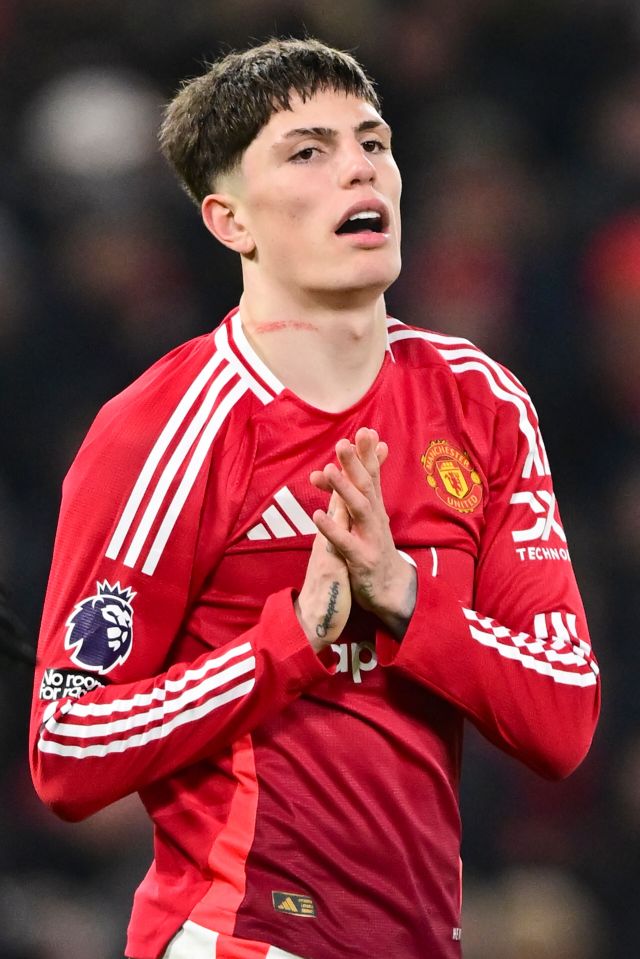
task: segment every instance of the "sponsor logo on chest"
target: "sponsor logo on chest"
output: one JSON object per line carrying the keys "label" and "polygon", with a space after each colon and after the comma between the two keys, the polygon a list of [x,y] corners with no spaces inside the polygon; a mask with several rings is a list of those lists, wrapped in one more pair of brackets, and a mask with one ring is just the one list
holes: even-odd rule
{"label": "sponsor logo on chest", "polygon": [[336,672],[350,674],[352,681],[357,684],[362,684],[362,673],[371,671],[377,667],[378,663],[374,642],[368,641],[335,644],[331,644],[331,649],[337,655]]}

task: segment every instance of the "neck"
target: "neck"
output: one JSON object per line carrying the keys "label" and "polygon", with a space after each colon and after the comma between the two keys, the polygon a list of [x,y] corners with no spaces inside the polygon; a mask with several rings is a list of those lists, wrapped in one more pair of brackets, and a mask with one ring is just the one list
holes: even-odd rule
{"label": "neck", "polygon": [[256,291],[246,287],[239,306],[245,334],[258,355],[285,386],[307,403],[328,412],[340,412],[358,401],[371,386],[383,362],[386,348],[386,313],[383,294],[369,291],[354,291],[320,299],[313,296],[293,297],[289,294],[269,296],[269,291]]}

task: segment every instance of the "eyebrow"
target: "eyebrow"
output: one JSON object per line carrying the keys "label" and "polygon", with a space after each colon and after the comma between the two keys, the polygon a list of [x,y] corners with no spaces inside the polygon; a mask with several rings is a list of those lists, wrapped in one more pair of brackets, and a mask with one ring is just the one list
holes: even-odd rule
{"label": "eyebrow", "polygon": [[[301,137],[313,137],[328,140],[335,139],[338,135],[338,131],[334,129],[326,127],[304,127],[291,129],[284,134],[281,140],[288,140]],[[383,120],[365,120],[353,129],[356,134],[376,129],[381,129],[391,133],[390,127]]]}

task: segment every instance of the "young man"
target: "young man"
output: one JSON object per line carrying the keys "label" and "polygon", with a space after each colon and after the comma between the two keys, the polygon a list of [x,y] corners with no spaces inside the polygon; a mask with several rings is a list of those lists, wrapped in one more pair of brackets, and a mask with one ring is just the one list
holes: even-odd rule
{"label": "young man", "polygon": [[459,778],[463,719],[468,718],[495,744],[549,778],[567,775],[582,759],[591,741],[599,706],[598,678],[533,405],[515,377],[465,341],[412,328],[386,316],[383,294],[400,271],[400,179],[373,87],[353,58],[313,41],[275,41],[223,59],[183,88],[167,110],[162,145],[214,237],[241,256],[244,290],[240,304],[215,331],[171,352],[100,412],[68,475],[42,629],[32,725],[32,769],[39,795],[62,817],[76,820],[137,789],[155,825],[155,861],[136,895],[126,953],[136,959],[252,959],[256,957],[447,959],[460,956]]}

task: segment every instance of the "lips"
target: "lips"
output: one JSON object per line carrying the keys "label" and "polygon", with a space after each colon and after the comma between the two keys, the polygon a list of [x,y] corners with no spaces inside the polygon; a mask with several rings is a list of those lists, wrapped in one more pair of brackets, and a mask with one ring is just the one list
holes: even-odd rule
{"label": "lips", "polygon": [[364,232],[384,233],[387,229],[389,224],[389,216],[385,205],[378,200],[362,200],[347,210],[336,227],[335,233],[340,235]]}

